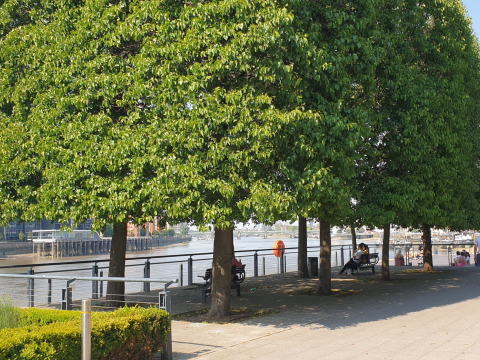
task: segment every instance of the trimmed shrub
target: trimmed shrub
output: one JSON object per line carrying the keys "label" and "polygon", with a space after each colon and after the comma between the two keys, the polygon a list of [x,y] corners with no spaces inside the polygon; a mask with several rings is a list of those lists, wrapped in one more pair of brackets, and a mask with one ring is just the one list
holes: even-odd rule
{"label": "trimmed shrub", "polygon": [[[25,310],[21,309],[20,322],[26,326],[19,328],[11,328],[0,331],[0,359],[19,360],[67,360],[80,359],[81,353],[81,314],[73,311],[66,311],[31,309]],[[145,309],[136,307],[132,308],[125,307],[114,312],[104,313],[92,313],[92,359],[96,360],[109,359],[118,359],[122,360],[133,359],[147,359],[161,348],[170,329],[169,315],[165,311],[153,308]]]}

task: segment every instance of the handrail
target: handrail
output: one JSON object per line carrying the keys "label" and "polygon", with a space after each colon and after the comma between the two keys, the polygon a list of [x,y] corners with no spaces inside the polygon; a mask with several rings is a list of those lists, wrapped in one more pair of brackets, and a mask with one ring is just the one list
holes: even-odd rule
{"label": "handrail", "polygon": [[[25,268],[66,265],[86,264],[108,262],[111,260],[107,258],[105,259],[97,259],[73,261],[55,262],[32,264],[20,264],[16,265],[0,266],[0,269]],[[213,252],[203,252],[199,253],[190,253],[166,255],[152,255],[136,257],[130,257],[125,259],[126,261],[145,260],[182,257],[191,257],[203,255],[213,255]],[[465,243],[457,243],[453,242],[432,243],[432,246],[471,245],[475,244],[473,242]],[[256,252],[273,251],[273,248],[264,248],[262,249],[235,250],[235,254],[250,252]],[[415,243],[407,242],[409,243],[390,243],[389,246],[412,245],[419,245]],[[351,247],[351,244],[346,244],[344,245],[332,245],[332,250],[338,248],[338,249]],[[381,240],[379,245],[378,241],[374,242],[375,243],[363,242],[370,246],[381,246]],[[307,249],[320,249],[319,244],[314,246],[307,246]],[[299,247],[286,247],[282,250],[297,250]],[[129,264],[125,266],[140,266],[144,264]],[[183,260],[171,261],[167,263],[183,262]],[[88,269],[71,269],[74,270],[90,270]],[[61,271],[71,271],[68,269],[64,269]],[[207,259],[197,259],[200,260],[209,260]]]}
{"label": "handrail", "polygon": [[90,277],[68,276],[62,276],[40,275],[11,274],[0,274],[0,277],[7,278],[15,278],[38,279],[44,279],[65,280],[72,281],[70,280],[91,281],[100,281],[123,282],[154,282],[170,284],[174,283],[178,283],[178,279],[171,280],[171,279],[166,280],[166,279],[140,278],[109,277]]}

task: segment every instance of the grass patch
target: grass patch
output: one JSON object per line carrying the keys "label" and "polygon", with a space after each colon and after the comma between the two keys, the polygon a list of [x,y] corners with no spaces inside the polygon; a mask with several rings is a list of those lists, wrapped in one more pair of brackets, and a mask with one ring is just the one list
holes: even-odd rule
{"label": "grass patch", "polygon": [[230,316],[229,316],[224,319],[215,319],[209,318],[209,308],[204,308],[171,316],[172,320],[176,320],[183,321],[199,323],[226,324],[235,323],[250,319],[258,318],[274,314],[279,312],[268,309],[261,309],[259,310],[249,309],[245,307],[242,308],[231,308]]}
{"label": "grass patch", "polygon": [[9,297],[0,297],[0,330],[7,328],[14,328],[18,326],[19,322],[19,315],[17,311]]}
{"label": "grass patch", "polygon": [[[316,288],[310,287],[306,287],[304,288],[292,290],[287,292],[287,294],[292,295],[317,295],[318,293],[318,289]],[[332,294],[330,295],[334,297],[347,296],[359,294],[363,292],[363,289],[353,290],[332,289]]]}

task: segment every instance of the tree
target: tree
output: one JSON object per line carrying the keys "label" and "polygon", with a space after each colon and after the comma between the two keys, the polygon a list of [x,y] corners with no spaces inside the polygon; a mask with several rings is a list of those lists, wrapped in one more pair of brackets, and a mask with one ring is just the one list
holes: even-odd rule
{"label": "tree", "polygon": [[152,234],[154,236],[159,236],[160,234],[161,233],[157,230],[154,230]]}
{"label": "tree", "polygon": [[19,241],[23,242],[25,239],[25,234],[22,232],[20,232],[18,236],[19,240]]}
{"label": "tree", "polygon": [[140,236],[146,236],[147,234],[147,233],[146,229],[142,227],[140,230]]}
{"label": "tree", "polygon": [[292,217],[291,213],[307,218],[317,218],[320,223],[320,272],[319,293],[325,295],[331,294],[331,249],[330,224],[339,224],[348,216],[353,187],[352,179],[357,175],[355,164],[360,154],[356,151],[369,131],[368,116],[371,111],[370,99],[374,84],[370,76],[379,60],[371,45],[376,25],[376,1],[354,1],[344,2],[319,1],[315,2],[296,2],[292,7],[297,43],[284,56],[295,64],[292,75],[299,85],[294,89],[297,99],[291,94],[282,98],[290,107],[296,101],[300,101],[301,107],[295,120],[287,124],[284,131],[277,133],[277,152],[280,165],[279,170],[284,176],[285,187],[294,199],[287,217]]}
{"label": "tree", "polygon": [[189,229],[188,224],[184,223],[181,223],[180,226],[180,234],[183,236],[187,236],[189,232],[190,228]]}
{"label": "tree", "polygon": [[[36,220],[44,217],[65,222],[72,218],[77,224],[93,217],[93,229],[100,229],[113,222],[112,247],[110,258],[109,276],[124,277],[127,222],[145,223],[157,215],[163,215],[161,201],[149,183],[158,177],[155,163],[163,152],[151,145],[157,141],[151,136],[158,133],[160,118],[152,106],[156,102],[151,83],[160,77],[152,72],[152,55],[145,57],[143,49],[148,49],[161,31],[156,29],[159,19],[169,12],[169,1],[150,12],[151,3],[126,3],[122,1],[112,4],[99,0],[91,1],[85,4],[73,1],[60,2],[53,4],[20,2],[10,0],[4,2],[0,14],[0,119],[6,128],[0,135],[6,142],[1,145],[2,158],[0,179],[5,200],[2,204],[3,222],[9,219]],[[123,300],[124,287],[123,283],[108,283],[107,299]],[[137,18],[144,19],[143,27],[138,27]]]}
{"label": "tree", "polygon": [[113,225],[111,224],[106,224],[105,230],[103,234],[104,237],[112,237],[113,233]]}
{"label": "tree", "polygon": [[166,231],[168,231],[168,236],[172,237],[175,236],[175,232],[174,229],[170,229]]}
{"label": "tree", "polygon": [[419,6],[418,2],[393,1],[384,4],[380,12],[382,18],[379,22],[383,29],[374,46],[384,50],[383,65],[378,67],[375,76],[377,89],[374,106],[375,112],[370,120],[371,132],[361,152],[365,155],[359,165],[362,174],[357,185],[361,193],[357,207],[364,224],[384,227],[384,250],[382,274],[385,281],[389,279],[388,263],[389,235],[390,223],[406,226],[416,226],[422,222],[424,230],[424,271],[432,271],[430,227],[434,225],[441,227],[450,226],[460,228],[467,226],[466,215],[468,206],[477,188],[473,180],[473,170],[478,159],[472,149],[478,138],[478,46],[472,35],[463,7],[459,1],[425,1]]}

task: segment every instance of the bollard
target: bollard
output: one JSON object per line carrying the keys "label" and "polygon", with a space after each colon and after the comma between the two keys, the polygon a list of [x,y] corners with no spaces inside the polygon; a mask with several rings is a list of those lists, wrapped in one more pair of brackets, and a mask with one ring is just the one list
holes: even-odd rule
{"label": "bollard", "polygon": [[[92,281],[92,299],[98,299],[98,281]],[[98,266],[96,262],[92,267],[92,277],[98,277]]]}
{"label": "bollard", "polygon": [[254,277],[258,277],[258,255],[256,251],[254,254]]}
{"label": "bollard", "polygon": [[[170,292],[168,291],[163,291],[159,292],[159,308],[164,310],[168,313],[170,314],[171,312],[171,301]],[[171,331],[167,334],[167,338],[163,346],[161,354],[161,360],[171,360],[172,358],[172,340]]]}
{"label": "bollard", "polygon": [[[27,290],[28,306],[30,307],[34,307],[34,279],[28,279],[27,286]],[[34,271],[32,267],[31,269],[27,271],[27,274],[30,275],[34,275]]]}
{"label": "bollard", "polygon": [[[103,296],[103,281],[100,281],[100,298],[104,297]],[[103,271],[100,271],[100,277],[103,277]]]}
{"label": "bollard", "polygon": [[91,300],[82,300],[82,312],[81,310],[82,316],[82,350],[81,352],[82,360],[91,360]]}
{"label": "bollard", "polygon": [[262,273],[262,276],[265,276],[266,272],[266,268],[265,257],[263,257]]}
{"label": "bollard", "polygon": [[338,253],[336,250],[335,255],[335,266],[339,267],[338,266]]}
{"label": "bollard", "polygon": [[52,279],[48,279],[47,282],[48,282],[47,287],[47,303],[50,304],[51,304],[52,290]]}
{"label": "bollard", "polygon": [[179,286],[182,287],[183,285],[183,264],[180,264],[179,275]]}
{"label": "bollard", "polygon": [[284,256],[282,251],[280,258],[279,256],[279,259],[280,273],[284,273]]}
{"label": "bollard", "polygon": [[344,266],[344,250],[342,245],[341,248],[341,266]]}
{"label": "bollard", "polygon": [[[146,262],[145,261],[144,274],[144,278],[150,278],[150,262],[148,258]],[[143,291],[145,292],[149,292],[150,290],[150,282],[144,282],[143,287]]]}

